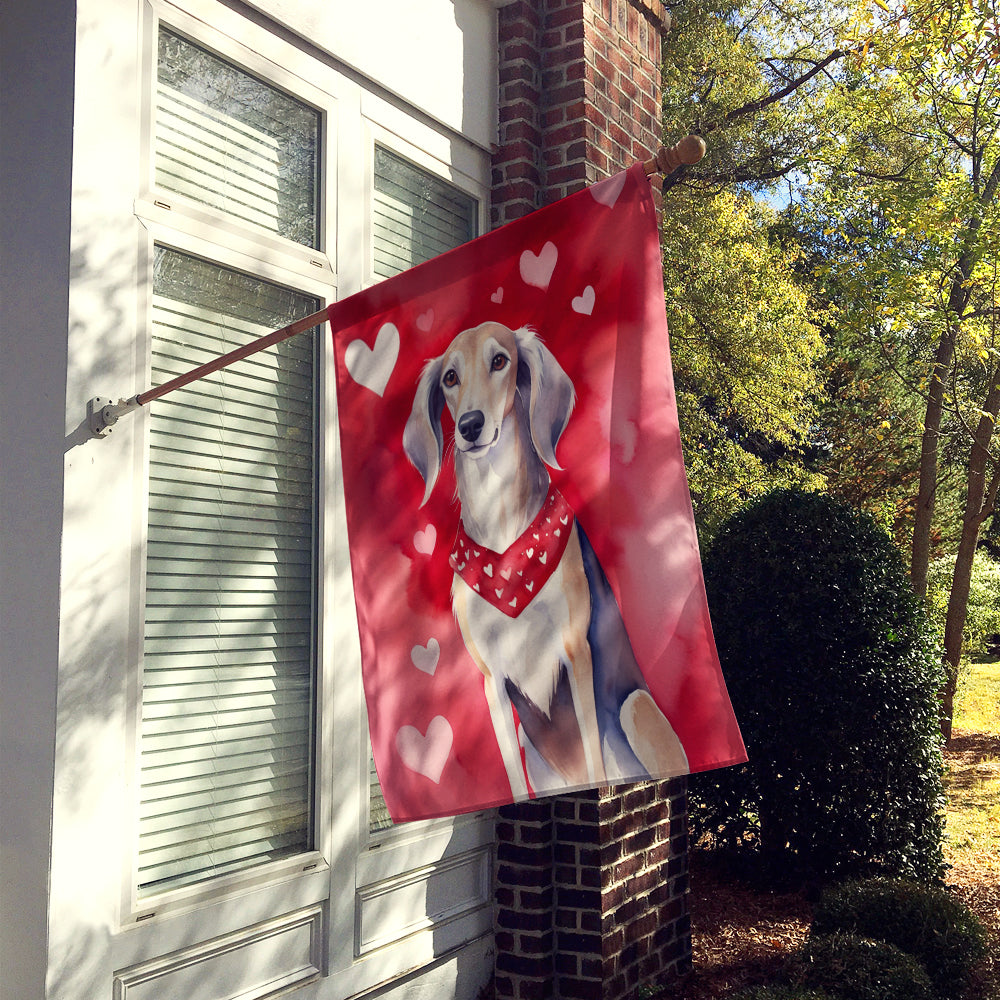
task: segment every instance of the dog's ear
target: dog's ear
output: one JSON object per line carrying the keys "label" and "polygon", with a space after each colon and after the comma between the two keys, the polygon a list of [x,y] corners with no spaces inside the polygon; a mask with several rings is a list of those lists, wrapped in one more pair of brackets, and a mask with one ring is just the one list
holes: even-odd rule
{"label": "dog's ear", "polygon": [[556,446],[567,424],[575,402],[575,395],[572,382],[549,349],[539,340],[532,329],[522,328],[515,332],[519,358],[517,378],[518,388],[527,404],[531,437],[536,450],[544,462],[552,468],[561,469],[555,455]]}
{"label": "dog's ear", "polygon": [[425,366],[418,383],[411,412],[404,429],[403,436],[404,451],[427,485],[421,506],[428,500],[440,470],[443,451],[443,435],[440,419],[444,404],[444,395],[440,388],[441,358],[430,360]]}

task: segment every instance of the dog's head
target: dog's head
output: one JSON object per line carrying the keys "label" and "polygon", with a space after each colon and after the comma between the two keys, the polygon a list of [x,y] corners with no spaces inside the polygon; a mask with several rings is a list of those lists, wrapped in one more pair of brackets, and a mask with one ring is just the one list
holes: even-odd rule
{"label": "dog's head", "polygon": [[514,330],[492,321],[459,333],[441,356],[428,362],[422,373],[403,437],[404,450],[425,481],[425,504],[440,472],[444,444],[440,418],[446,404],[455,421],[454,441],[457,454],[474,461],[487,456],[500,438],[502,424],[511,414],[518,396],[527,415],[532,445],[543,462],[554,468],[559,468],[554,451],[575,403],[572,383],[552,354],[528,327]]}

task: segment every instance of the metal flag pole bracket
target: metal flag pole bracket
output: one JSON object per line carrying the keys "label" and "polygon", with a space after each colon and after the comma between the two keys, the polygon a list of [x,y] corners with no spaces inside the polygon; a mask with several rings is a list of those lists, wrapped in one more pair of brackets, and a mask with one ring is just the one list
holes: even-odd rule
{"label": "metal flag pole bracket", "polygon": [[105,437],[110,434],[113,426],[121,416],[137,408],[140,404],[136,395],[126,400],[121,398],[116,402],[106,397],[96,396],[87,401],[87,419],[92,435],[96,437]]}
{"label": "metal flag pole bracket", "polygon": [[[120,398],[117,402],[105,397],[96,396],[87,401],[87,420],[92,436],[100,438],[107,437],[120,417],[168,393],[293,336],[313,328],[326,321],[328,314],[324,308],[170,380],[160,386],[143,391],[127,399]],[[705,154],[706,144],[701,137],[689,134],[671,147],[661,146],[654,157],[642,163],[646,176],[658,173],[666,175],[684,165],[692,165],[700,161]]]}

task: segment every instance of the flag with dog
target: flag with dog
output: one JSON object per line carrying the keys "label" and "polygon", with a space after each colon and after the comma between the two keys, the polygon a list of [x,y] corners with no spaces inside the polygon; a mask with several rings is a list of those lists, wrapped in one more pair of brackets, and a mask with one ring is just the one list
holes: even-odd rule
{"label": "flag with dog", "polygon": [[386,804],[396,821],[459,813],[551,793],[725,766],[746,759],[714,647],[679,437],[670,370],[656,214],[648,180],[639,165],[331,307],[347,522],[371,741]]}

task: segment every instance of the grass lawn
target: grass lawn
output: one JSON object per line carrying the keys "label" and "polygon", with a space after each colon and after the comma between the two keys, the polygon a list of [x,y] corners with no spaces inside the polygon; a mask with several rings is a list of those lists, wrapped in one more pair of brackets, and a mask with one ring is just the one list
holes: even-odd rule
{"label": "grass lawn", "polygon": [[945,856],[951,868],[945,880],[990,929],[994,947],[984,975],[981,994],[985,1000],[1000,1000],[1000,899],[1000,661],[974,664],[961,678],[956,700],[953,735],[946,749],[947,833]]}
{"label": "grass lawn", "polygon": [[948,748],[949,772],[947,782],[948,803],[947,810],[948,839],[946,847],[949,862],[956,866],[972,861],[992,867],[1000,878],[1000,662],[974,664],[962,679],[957,696],[953,736]]}

